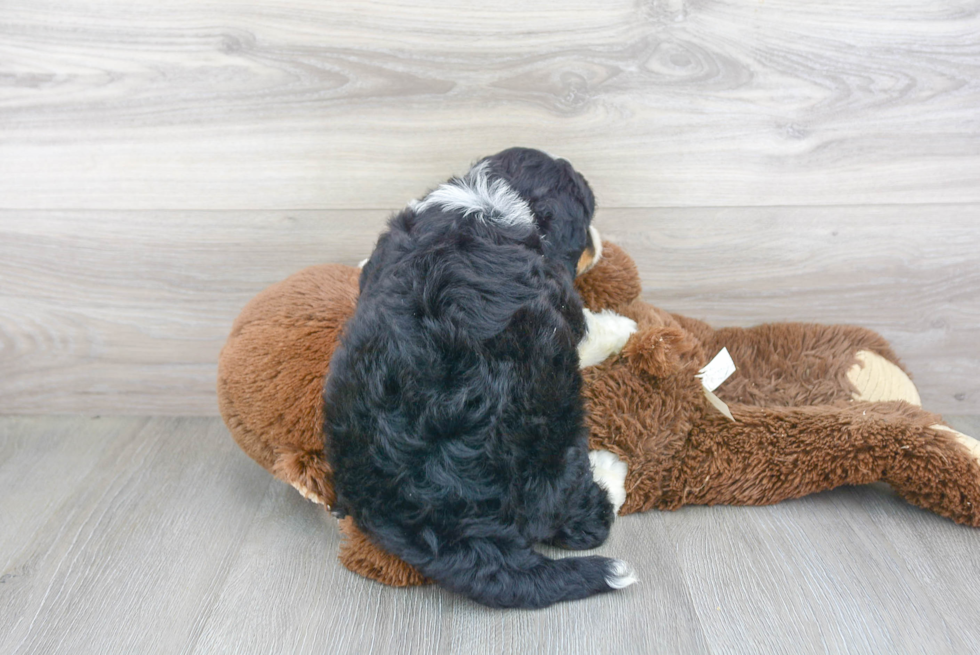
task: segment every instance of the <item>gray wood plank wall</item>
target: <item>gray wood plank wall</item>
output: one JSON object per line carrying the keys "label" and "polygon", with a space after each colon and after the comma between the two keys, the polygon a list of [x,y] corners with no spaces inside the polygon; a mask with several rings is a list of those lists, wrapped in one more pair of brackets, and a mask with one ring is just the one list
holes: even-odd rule
{"label": "gray wood plank wall", "polygon": [[432,2],[306,1],[9,0],[0,5],[0,413],[43,412],[213,414],[216,355],[238,310],[259,289],[311,263],[355,262],[367,254],[388,213],[482,155],[513,144],[533,145],[571,159],[593,183],[601,208],[597,225],[638,259],[649,301],[723,325],[785,320],[858,323],[882,331],[911,366],[928,408],[948,413],[980,413],[980,13],[976,0],[877,3],[688,1]]}

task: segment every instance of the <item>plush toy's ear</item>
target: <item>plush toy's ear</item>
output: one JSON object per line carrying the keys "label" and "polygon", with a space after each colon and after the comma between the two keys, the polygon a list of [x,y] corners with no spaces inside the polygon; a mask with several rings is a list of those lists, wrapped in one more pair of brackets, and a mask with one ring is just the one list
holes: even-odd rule
{"label": "plush toy's ear", "polygon": [[595,313],[605,309],[616,309],[626,305],[638,297],[641,292],[640,278],[634,262],[622,249],[612,243],[604,241],[602,245],[602,257],[593,267],[575,280],[575,285],[586,307]]}

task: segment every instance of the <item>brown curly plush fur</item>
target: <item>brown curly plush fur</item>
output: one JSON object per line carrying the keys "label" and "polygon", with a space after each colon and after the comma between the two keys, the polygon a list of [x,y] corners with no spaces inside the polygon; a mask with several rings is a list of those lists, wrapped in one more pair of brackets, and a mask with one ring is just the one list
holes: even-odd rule
{"label": "brown curly plush fur", "polygon": [[382,583],[398,587],[423,585],[432,583],[412,567],[377,547],[354,525],[353,517],[348,516],[339,522],[340,531],[344,538],[340,548],[339,557],[342,564],[350,570]]}
{"label": "brown curly plush fur", "polygon": [[219,409],[234,439],[246,453],[275,476],[299,489],[306,496],[328,506],[335,502],[330,469],[324,456],[321,430],[323,415],[321,399],[324,379],[341,330],[356,307],[359,270],[348,266],[328,264],[308,268],[266,289],[249,302],[237,319],[219,359],[218,386]]}
{"label": "brown curly plush fur", "polygon": [[[967,525],[980,526],[980,453],[975,441],[939,426],[941,418],[906,402],[858,402],[847,372],[860,363],[858,352],[872,352],[904,370],[884,338],[864,328],[787,323],[715,330],[701,321],[669,313],[639,300],[640,279],[632,260],[616,245],[605,243],[603,260],[576,282],[584,303],[592,310],[612,309],[635,320],[639,326],[620,354],[584,371],[591,447],[611,450],[628,464],[627,497],[620,514],[656,509],[674,510],[688,504],[769,504],[839,486],[885,481],[910,502]],[[257,462],[313,499],[330,504],[333,496],[329,469],[322,458],[320,390],[339,331],[356,304],[358,269],[329,265],[309,268],[257,295],[238,319],[220,358],[218,390],[222,414],[237,443]],[[374,546],[349,523],[342,523],[341,561],[351,570],[388,584],[403,586],[427,582],[415,570]],[[723,347],[727,347],[739,369],[715,393],[728,404],[734,423],[708,404],[695,373]]]}

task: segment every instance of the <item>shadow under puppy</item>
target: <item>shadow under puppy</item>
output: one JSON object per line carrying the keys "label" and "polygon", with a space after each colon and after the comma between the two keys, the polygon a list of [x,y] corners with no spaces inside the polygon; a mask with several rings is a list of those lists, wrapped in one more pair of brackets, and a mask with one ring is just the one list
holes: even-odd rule
{"label": "shadow under puppy", "polygon": [[349,515],[372,540],[441,585],[489,606],[534,608],[622,588],[636,581],[628,565],[618,560],[593,556],[551,560],[531,548],[538,541],[572,549],[593,549],[607,538],[616,510],[605,488],[595,481],[589,457],[577,347],[586,335],[586,316],[572,280],[594,262],[602,245],[591,223],[595,199],[584,178],[565,161],[531,149],[513,148],[479,161],[464,177],[450,180],[393,217],[362,272],[356,313],[346,326],[324,389],[327,456],[335,474],[336,514]]}

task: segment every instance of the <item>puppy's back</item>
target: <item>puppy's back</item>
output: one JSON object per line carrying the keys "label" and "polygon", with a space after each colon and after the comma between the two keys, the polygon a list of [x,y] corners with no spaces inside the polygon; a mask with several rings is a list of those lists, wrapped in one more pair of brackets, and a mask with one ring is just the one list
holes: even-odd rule
{"label": "puppy's back", "polygon": [[358,310],[345,329],[324,393],[328,454],[334,467],[338,511],[352,514],[360,527],[383,547],[442,584],[490,606],[539,607],[618,588],[632,581],[623,563],[605,558],[568,558],[555,562],[536,553],[530,545],[551,535],[536,527],[562,498],[548,495],[575,484],[590,483],[576,347],[585,330],[582,309],[566,267],[543,256],[541,239],[532,223],[491,221],[455,207],[438,204],[407,209],[394,217],[363,270]]}

